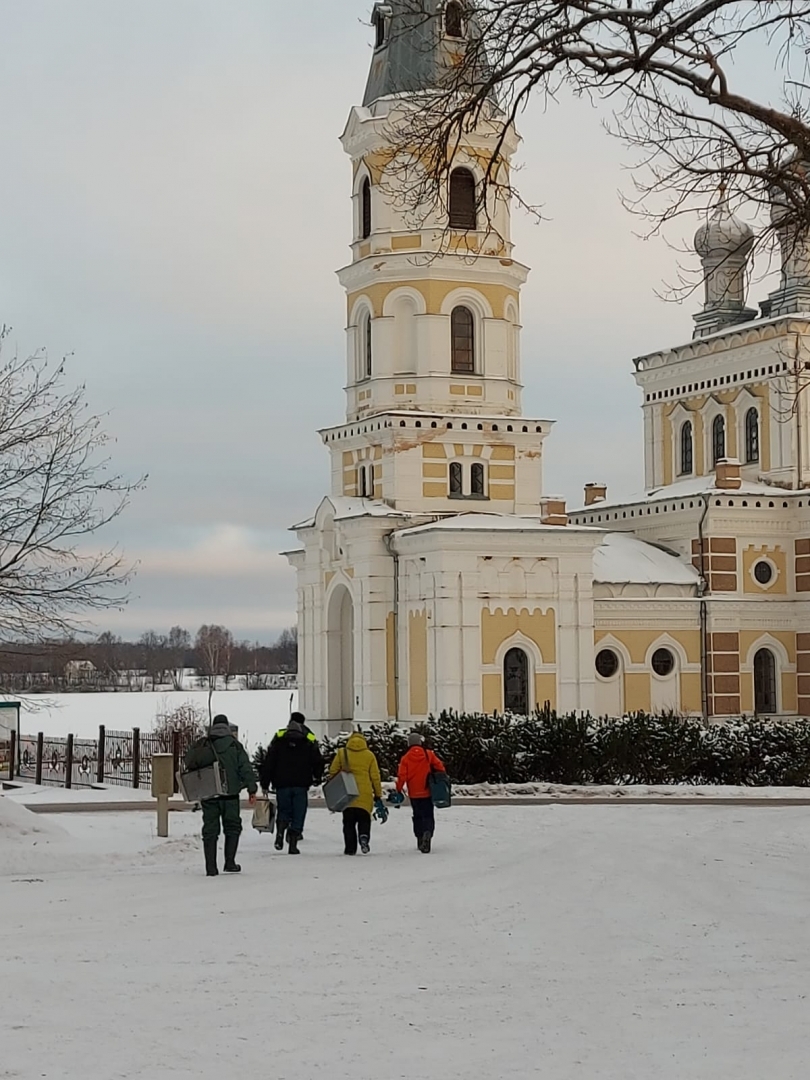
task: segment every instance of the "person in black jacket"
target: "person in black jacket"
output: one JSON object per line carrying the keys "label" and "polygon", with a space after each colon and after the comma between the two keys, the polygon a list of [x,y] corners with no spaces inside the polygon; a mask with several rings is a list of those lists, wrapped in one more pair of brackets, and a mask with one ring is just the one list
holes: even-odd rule
{"label": "person in black jacket", "polygon": [[286,729],[281,729],[272,740],[260,769],[260,784],[266,793],[272,786],[277,794],[277,829],[275,848],[282,851],[286,834],[289,854],[299,854],[298,841],[302,835],[308,804],[308,790],[312,785],[321,783],[324,766],[317,739],[313,733],[305,728],[302,714],[293,714]]}

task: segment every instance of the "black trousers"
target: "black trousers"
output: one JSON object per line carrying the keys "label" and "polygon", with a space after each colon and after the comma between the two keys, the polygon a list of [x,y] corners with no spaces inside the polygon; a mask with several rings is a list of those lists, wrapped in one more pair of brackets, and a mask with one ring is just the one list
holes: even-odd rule
{"label": "black trousers", "polygon": [[435,829],[435,821],[434,806],[431,796],[423,798],[410,799],[413,817],[413,828],[415,836],[420,839],[426,832],[433,836]]}
{"label": "black trousers", "polygon": [[343,811],[343,823],[344,849],[347,854],[357,853],[359,837],[370,837],[371,825],[371,816],[369,812],[359,807],[354,807]]}

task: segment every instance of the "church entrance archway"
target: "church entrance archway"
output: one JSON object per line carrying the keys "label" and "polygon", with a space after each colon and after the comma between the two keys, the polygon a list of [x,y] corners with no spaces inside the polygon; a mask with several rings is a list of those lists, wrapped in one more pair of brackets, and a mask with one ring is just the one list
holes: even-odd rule
{"label": "church entrance archway", "polygon": [[327,616],[327,695],[328,719],[346,721],[354,718],[354,613],[351,593],[345,585],[338,585],[330,597]]}
{"label": "church entrance archway", "polygon": [[504,688],[504,711],[519,715],[528,715],[530,708],[529,659],[526,652],[520,648],[510,648],[504,658],[503,684]]}

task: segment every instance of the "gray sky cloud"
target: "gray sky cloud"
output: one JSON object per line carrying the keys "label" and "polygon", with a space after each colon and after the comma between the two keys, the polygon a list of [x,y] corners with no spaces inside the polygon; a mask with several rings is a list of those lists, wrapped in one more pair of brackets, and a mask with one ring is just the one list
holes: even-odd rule
{"label": "gray sky cloud", "polygon": [[[352,104],[360,101],[370,55],[366,2],[280,4],[257,0],[144,0],[133,6],[118,0],[0,0],[3,196],[0,212],[0,321],[11,325],[20,352],[47,345],[52,356],[71,351],[70,378],[86,382],[92,407],[108,412],[117,467],[151,480],[111,532],[140,567],[130,608],[101,626],[132,634],[177,623],[225,622],[240,636],[270,639],[295,619],[294,574],[276,553],[291,545],[287,526],[311,514],[328,486],[328,461],[315,429],[342,418],[344,297],[332,272],[348,259],[350,170],[337,140]],[[690,336],[690,309],[662,303],[653,292],[674,270],[676,256],[662,240],[642,243],[617,198],[625,151],[602,131],[599,114],[583,102],[567,101],[546,113],[534,108],[525,116],[522,187],[549,217],[541,226],[517,213],[517,256],[534,268],[523,299],[525,410],[559,422],[547,444],[547,487],[577,500],[585,481],[607,479],[618,494],[641,486],[641,417],[630,357]]]}

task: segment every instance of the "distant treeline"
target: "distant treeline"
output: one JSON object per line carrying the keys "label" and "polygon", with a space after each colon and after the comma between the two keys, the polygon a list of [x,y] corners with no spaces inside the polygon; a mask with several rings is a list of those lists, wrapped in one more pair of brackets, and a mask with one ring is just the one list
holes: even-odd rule
{"label": "distant treeline", "polygon": [[230,684],[238,677],[247,689],[265,689],[277,683],[275,676],[294,675],[297,670],[297,633],[295,628],[286,629],[272,646],[236,640],[231,632],[221,625],[202,625],[194,637],[184,628],[175,625],[166,635],[149,630],[136,641],[126,641],[109,632],[102,633],[93,642],[70,638],[32,643],[0,643],[0,685],[8,692],[52,692],[76,690],[124,690],[169,688],[188,689],[190,675],[200,686]]}

